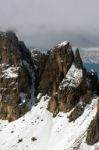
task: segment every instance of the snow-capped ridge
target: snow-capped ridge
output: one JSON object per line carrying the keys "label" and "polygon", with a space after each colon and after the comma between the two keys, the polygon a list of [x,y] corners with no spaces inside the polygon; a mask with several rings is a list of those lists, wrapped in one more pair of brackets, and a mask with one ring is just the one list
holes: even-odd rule
{"label": "snow-capped ridge", "polygon": [[57,43],[58,48],[59,48],[68,44],[70,42],[66,41],[64,41],[62,42],[58,44]]}

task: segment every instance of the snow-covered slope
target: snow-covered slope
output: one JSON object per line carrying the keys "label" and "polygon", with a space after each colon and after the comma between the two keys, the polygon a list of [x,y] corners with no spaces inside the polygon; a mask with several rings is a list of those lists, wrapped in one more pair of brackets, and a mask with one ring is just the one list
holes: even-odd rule
{"label": "snow-covered slope", "polygon": [[69,113],[60,113],[56,116],[58,117],[53,118],[51,113],[46,110],[49,99],[47,95],[40,98],[40,94],[39,94],[37,99],[41,99],[37,106],[33,106],[30,112],[29,112],[25,115],[19,119],[13,122],[9,123],[6,121],[0,121],[0,150],[73,150],[78,148],[81,150],[94,150],[97,145],[92,146],[88,146],[85,142],[86,130],[96,113],[96,110],[97,98],[93,99],[91,104],[87,105],[85,109],[83,114],[74,122],[69,123],[68,118]]}

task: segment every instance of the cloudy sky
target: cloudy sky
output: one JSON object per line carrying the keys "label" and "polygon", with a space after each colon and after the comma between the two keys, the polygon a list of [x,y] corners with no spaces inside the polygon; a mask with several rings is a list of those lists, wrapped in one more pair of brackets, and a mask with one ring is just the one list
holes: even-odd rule
{"label": "cloudy sky", "polygon": [[67,40],[72,42],[73,46],[80,47],[99,47],[99,0],[0,0],[0,30],[14,30],[18,35],[21,40],[24,40],[27,45],[30,45],[36,47],[45,48],[49,48],[58,43],[62,41]]}

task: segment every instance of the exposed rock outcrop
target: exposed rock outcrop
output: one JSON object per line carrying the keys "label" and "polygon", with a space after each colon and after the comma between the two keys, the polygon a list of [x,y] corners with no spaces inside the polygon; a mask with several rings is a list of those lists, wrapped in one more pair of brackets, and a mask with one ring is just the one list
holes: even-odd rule
{"label": "exposed rock outcrop", "polygon": [[81,68],[83,68],[83,64],[82,60],[80,56],[79,49],[76,49],[74,59],[74,63],[76,67],[80,69]]}
{"label": "exposed rock outcrop", "polygon": [[72,111],[68,117],[69,118],[69,122],[75,121],[77,118],[81,116],[84,110],[85,105],[81,103],[82,104],[77,104],[73,111]]}
{"label": "exposed rock outcrop", "polygon": [[[74,55],[72,56],[75,56],[71,58],[73,58],[72,61],[71,65],[67,72],[65,72],[63,77],[61,81],[59,82],[57,90],[58,108],[57,106],[58,111],[56,112],[62,111],[64,112],[69,111],[77,104],[80,99],[80,86],[83,80],[83,76],[84,72],[82,60],[81,61],[80,55],[78,51],[78,48]],[[51,110],[49,105],[49,107],[48,106],[50,112]]]}
{"label": "exposed rock outcrop", "polygon": [[[75,121],[76,119],[82,115],[87,105],[90,105],[95,93],[96,94],[99,93],[98,90],[99,89],[98,82],[97,74],[93,69],[89,72],[84,68],[82,60],[78,49],[76,49],[75,54],[72,50],[71,44],[67,42],[62,42],[64,43],[59,44],[46,53],[45,56],[43,63],[42,60],[41,62],[43,54],[39,53],[40,58],[39,56],[37,59],[37,65],[39,69],[38,68],[38,72],[41,67],[42,72],[41,72],[39,77],[38,78],[38,87],[39,91],[43,92],[43,94],[47,94],[51,96],[51,98],[49,101],[48,106],[48,110],[53,113],[53,117],[55,117],[58,113],[59,112],[70,112],[68,118],[69,122]],[[99,103],[98,101],[97,108],[97,112],[96,116],[91,122],[89,127],[87,131],[87,135],[86,140],[87,144],[92,145],[99,141]]]}
{"label": "exposed rock outcrop", "polygon": [[[89,104],[90,104],[94,96],[94,94],[98,93],[98,82],[97,73],[93,70],[92,70],[89,72],[88,73],[84,67],[83,68],[83,63],[80,56],[78,48],[73,55],[73,53],[71,51],[72,57],[71,62],[69,67],[69,69],[65,63],[65,66],[68,71],[65,71],[61,70],[63,75],[61,79],[62,80],[58,80],[57,88],[55,88],[54,92],[51,92],[52,96],[49,102],[48,106],[48,110],[53,113],[54,118],[58,113],[59,112],[69,112],[71,109],[72,111],[68,117],[69,121],[69,122],[74,121],[83,114],[84,110],[87,106]],[[99,141],[99,103],[98,101],[97,108],[97,112],[96,116],[91,122],[89,127],[87,131],[87,135],[86,140],[87,144],[92,145]],[[53,65],[55,61],[51,60],[51,64],[53,62]],[[63,54],[66,55],[67,55],[67,53]],[[55,65],[56,66],[57,66],[57,62]],[[64,61],[68,64],[68,62]],[[64,47],[63,45],[62,49]],[[48,64],[47,66],[49,66]],[[61,51],[62,53],[62,50]],[[57,79],[57,76],[56,77]],[[50,87],[50,84],[49,85]]]}
{"label": "exposed rock outcrop", "polygon": [[14,120],[21,116],[26,112],[28,111],[28,105],[27,105],[29,97],[31,96],[30,91],[33,80],[33,65],[31,57],[31,53],[29,51],[25,46],[23,42],[19,42],[17,37],[16,37],[15,33],[8,31],[10,32],[3,33],[2,31],[0,34],[0,119],[3,119]]}
{"label": "exposed rock outcrop", "polygon": [[[42,53],[36,49],[31,52],[28,50],[23,42],[19,41],[15,34],[12,32],[8,32],[6,33],[0,33],[0,119],[7,119],[10,121],[14,120],[20,117],[24,114],[29,110],[31,105],[33,105],[34,92],[36,91],[36,95],[39,91],[43,94],[46,94],[50,96],[50,98],[47,109],[52,112],[54,117],[60,112],[70,112],[68,118],[69,122],[74,121],[83,114],[85,107],[90,104],[94,94],[99,93],[98,88],[99,88],[97,74],[93,69],[90,73],[84,68],[82,60],[78,49],[74,52],[72,51],[72,47],[70,43],[66,41],[62,43],[57,45],[46,53]],[[91,122],[87,132],[86,142],[91,145],[99,141],[99,101],[97,107],[97,113],[95,117]],[[35,77],[35,82],[34,80]]]}
{"label": "exposed rock outcrop", "polygon": [[[52,97],[49,102],[48,106],[48,110],[54,114],[55,114],[61,111],[64,112],[70,111],[71,109],[75,107],[75,109],[72,116],[74,116],[75,112],[79,109],[79,113],[74,117],[72,118],[76,118],[79,117],[84,110],[83,105],[85,106],[86,105],[91,102],[92,97],[94,93],[97,93],[98,89],[98,80],[96,72],[92,70],[91,72],[87,72],[85,68],[83,67],[83,63],[78,49],[77,48],[75,52],[72,51],[72,47],[70,43],[66,41],[62,43],[57,45],[45,54],[42,53],[37,50],[33,50],[32,53],[33,60],[36,67],[37,87],[38,91],[44,94],[48,94]],[[78,102],[82,102],[82,106],[78,106]]]}
{"label": "exposed rock outcrop", "polygon": [[[42,53],[36,49],[31,52],[25,46],[24,42],[18,40],[17,36],[12,32],[7,32],[5,33],[0,33],[0,119],[7,119],[11,121],[15,120],[25,114],[29,110],[31,105],[33,105],[34,92],[38,93],[39,92],[49,95],[51,97],[49,101],[47,109],[52,112],[54,117],[60,112],[70,112],[68,117],[68,121],[70,122],[74,121],[83,114],[84,111],[88,104],[90,104],[92,99],[95,94],[99,93],[98,88],[98,82],[97,73],[92,69],[90,73],[84,68],[82,60],[78,48],[74,53],[72,50],[72,45],[68,42],[64,42],[57,45],[46,53]],[[86,143],[92,145],[99,141],[99,100],[97,106],[97,111],[96,115],[91,122],[87,130]],[[33,82],[35,77],[35,83]]]}
{"label": "exposed rock outcrop", "polygon": [[87,144],[92,145],[98,142],[99,142],[99,101],[98,99],[97,106],[97,112],[95,117],[91,122],[87,130],[87,134],[86,141]]}
{"label": "exposed rock outcrop", "polygon": [[39,83],[39,91],[43,91],[45,93],[49,93],[47,94],[51,95],[57,91],[58,89],[59,84],[62,80],[65,75],[68,71],[72,64],[74,57],[70,43],[65,42],[63,47],[63,45],[58,45],[54,47],[54,48],[47,52],[47,61],[44,62],[46,62],[43,73],[42,73],[40,82]]}
{"label": "exposed rock outcrop", "polygon": [[35,81],[36,79],[36,85],[35,86],[37,94],[39,92],[38,89],[39,84],[41,80],[42,75],[44,71],[46,63],[48,59],[48,55],[44,53],[41,53],[43,52],[38,49],[35,49],[31,50],[31,56],[34,64],[34,68],[36,76]]}

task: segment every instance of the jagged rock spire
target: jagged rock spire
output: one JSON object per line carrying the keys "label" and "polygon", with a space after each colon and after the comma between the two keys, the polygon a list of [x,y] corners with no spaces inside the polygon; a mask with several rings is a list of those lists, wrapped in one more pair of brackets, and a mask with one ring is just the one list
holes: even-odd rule
{"label": "jagged rock spire", "polygon": [[79,49],[77,48],[74,55],[74,62],[76,67],[79,68],[83,68],[83,64],[79,51]]}
{"label": "jagged rock spire", "polygon": [[73,62],[74,57],[71,45],[70,44],[65,42],[66,43],[56,45],[55,47],[48,51],[47,55],[48,57],[47,56],[47,61],[45,61],[46,64],[45,65],[43,70],[44,70],[41,76],[41,79],[39,83],[39,90],[49,93],[51,96],[52,94],[52,93],[57,91],[58,87],[58,86],[60,82],[66,74],[71,66]]}

